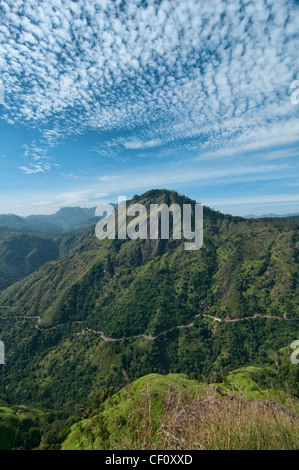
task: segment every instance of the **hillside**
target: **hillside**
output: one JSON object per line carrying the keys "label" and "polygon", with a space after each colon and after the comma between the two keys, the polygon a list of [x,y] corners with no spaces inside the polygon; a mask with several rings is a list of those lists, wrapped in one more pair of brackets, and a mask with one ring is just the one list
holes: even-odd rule
{"label": "hillside", "polygon": [[63,258],[68,253],[88,234],[88,228],[95,225],[99,218],[95,216],[95,208],[90,209],[77,207],[70,208],[66,207],[60,209],[56,214],[49,215],[21,217],[11,214],[4,214],[0,215],[0,291],[22,279],[38,269],[49,261]]}
{"label": "hillside", "polygon": [[0,214],[0,226],[2,229],[18,231],[28,231],[30,228],[26,222],[22,217],[11,214]]}
{"label": "hillside", "polygon": [[15,231],[4,228],[0,228],[0,291],[4,289],[29,275],[51,260],[61,259],[73,250],[87,235],[86,231],[79,230],[60,235],[42,234],[30,231]]}
{"label": "hillside", "polygon": [[[1,339],[5,342],[7,362],[1,371],[0,397],[13,403],[26,402],[50,407],[57,406],[69,409],[76,403],[86,401],[88,394],[95,388],[119,387],[122,382],[122,369],[126,370],[131,380],[153,372],[165,374],[170,372],[206,374],[221,370],[231,370],[242,366],[274,364],[277,350],[289,345],[298,335],[298,222],[293,219],[246,220],[226,215],[204,208],[204,243],[202,249],[193,252],[185,251],[181,240],[98,240],[92,230],[87,231],[75,248],[62,259],[49,262],[26,278],[0,293]],[[132,200],[147,205],[151,203],[195,203],[174,192],[154,190]]]}
{"label": "hillside", "polygon": [[39,236],[35,234],[24,234],[0,230],[0,291],[12,284],[27,276],[49,261],[59,257],[59,245],[57,241],[50,238]]}
{"label": "hillside", "polygon": [[298,368],[287,361],[288,351],[281,351],[278,367],[247,367],[233,371],[223,375],[216,374],[207,381],[202,377],[196,379],[183,374],[173,373],[165,375],[152,373],[142,377],[131,383],[124,371],[121,389],[117,391],[112,387],[103,391],[97,390],[89,394],[87,405],[78,404],[72,412],[64,415],[58,410],[47,411],[24,405],[16,406],[0,401],[0,450],[20,449],[60,450],[95,450],[145,449],[158,450],[169,449],[182,450],[187,449],[295,449],[298,443],[298,400],[287,390],[282,390],[282,381],[286,381],[291,385],[298,385]]}
{"label": "hillside", "polygon": [[270,375],[270,371],[252,367],[232,372],[222,383],[209,384],[193,380],[182,374],[170,374],[166,376],[153,374],[143,377],[128,385],[119,392],[105,399],[101,405],[92,407],[85,411],[87,416],[71,426],[69,434],[61,446],[62,450],[72,450],[169,449],[228,450],[295,449],[298,443],[298,431],[297,424],[298,402],[287,395],[263,384],[261,378]]}

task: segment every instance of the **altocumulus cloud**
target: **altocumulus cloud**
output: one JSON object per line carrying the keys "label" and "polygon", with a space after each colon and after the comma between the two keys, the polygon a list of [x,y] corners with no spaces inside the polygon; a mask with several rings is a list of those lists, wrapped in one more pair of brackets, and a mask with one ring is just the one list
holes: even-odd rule
{"label": "altocumulus cloud", "polygon": [[[285,0],[179,0],[165,1],[51,0],[3,0],[0,5],[0,76],[6,88],[6,104],[0,118],[13,123],[21,122],[43,130],[44,141],[51,148],[63,135],[83,132],[90,129],[105,131],[131,131],[131,137],[126,141],[120,139],[118,144],[124,148],[133,150],[154,148],[166,145],[181,145],[187,138],[190,145],[200,151],[216,151],[224,146],[232,148],[237,145],[249,148],[254,137],[256,147],[259,135],[270,144],[274,135],[277,145],[285,143],[286,136],[279,132],[280,126],[287,130],[287,141],[298,141],[298,127],[294,107],[290,102],[290,85],[298,73],[299,11],[292,2]],[[39,172],[51,169],[51,163],[43,152],[33,148],[31,153],[26,155],[33,165],[22,168],[28,172]]]}

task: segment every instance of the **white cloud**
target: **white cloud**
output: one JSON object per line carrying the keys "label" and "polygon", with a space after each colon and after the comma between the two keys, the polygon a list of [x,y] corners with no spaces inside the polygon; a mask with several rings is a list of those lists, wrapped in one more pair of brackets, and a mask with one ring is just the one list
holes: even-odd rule
{"label": "white cloud", "polygon": [[[162,0],[159,4],[153,0],[142,4],[137,0],[125,2],[106,2],[102,0],[69,2],[57,0],[8,0],[0,5],[0,41],[2,52],[0,63],[1,77],[6,89],[6,104],[1,116],[9,122],[21,122],[33,126],[43,125],[43,144],[45,149],[51,148],[70,133],[81,133],[88,129],[107,131],[130,131],[131,137],[122,141],[125,150],[141,150],[152,149],[166,143],[176,145],[179,140],[190,139],[190,147],[202,151],[216,151],[220,148],[252,150],[299,141],[298,111],[290,102],[290,84],[298,77],[299,11],[289,0],[218,0],[200,1]],[[52,167],[50,160],[46,165],[40,161],[41,169],[46,171]]]}
{"label": "white cloud", "polygon": [[137,150],[141,149],[145,149],[159,146],[161,144],[161,140],[159,139],[154,139],[147,141],[143,141],[136,139],[134,140],[128,141],[123,144],[126,149]]}
{"label": "white cloud", "polygon": [[18,167],[22,170],[27,174],[34,174],[43,172],[46,171],[39,166],[35,165],[31,165],[31,167],[29,168],[25,166]]}
{"label": "white cloud", "polygon": [[117,180],[121,177],[118,175],[106,175],[104,176],[98,177],[98,180],[103,182],[107,182]]}

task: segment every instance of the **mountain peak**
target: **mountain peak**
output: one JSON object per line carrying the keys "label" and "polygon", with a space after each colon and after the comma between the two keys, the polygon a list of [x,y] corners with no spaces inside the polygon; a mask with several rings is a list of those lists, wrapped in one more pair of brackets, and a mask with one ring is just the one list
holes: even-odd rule
{"label": "mountain peak", "polygon": [[175,203],[180,205],[185,204],[195,204],[196,201],[178,193],[177,191],[164,189],[152,189],[140,195],[134,195],[130,202],[135,203],[137,202],[145,204],[147,203],[151,204],[152,203],[165,203],[169,205]]}

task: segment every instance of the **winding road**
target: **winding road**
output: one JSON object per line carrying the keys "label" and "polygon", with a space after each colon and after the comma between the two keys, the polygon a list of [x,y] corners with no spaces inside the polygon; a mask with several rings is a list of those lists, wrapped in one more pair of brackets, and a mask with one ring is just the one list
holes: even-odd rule
{"label": "winding road", "polygon": [[[80,332],[72,334],[74,336],[78,336],[85,335],[90,333],[99,335],[101,339],[107,342],[118,342],[126,340],[142,338],[152,341],[156,339],[160,336],[174,329],[190,328],[194,326],[194,322],[189,322],[189,323],[172,327],[166,330],[162,331],[155,336],[142,334],[133,336],[127,336],[120,338],[113,338],[105,336],[104,332],[98,330],[94,330],[87,327]],[[193,320],[199,317],[204,317],[209,318],[213,320],[211,327],[216,323],[224,322],[225,323],[230,323],[243,321],[250,320],[258,318],[262,318],[279,320],[284,321],[299,321],[299,319],[287,319],[285,314],[283,317],[273,316],[267,315],[255,314],[249,317],[235,318],[232,319],[228,317],[224,319],[210,315],[206,314],[198,314],[193,317]],[[34,326],[37,330],[42,332],[51,330],[56,329],[66,324],[59,324],[55,326],[48,328],[40,328],[39,324],[41,321],[41,317],[37,315],[35,316],[10,316],[0,317],[0,320],[8,320],[13,318],[20,319],[37,319],[37,324]],[[73,321],[72,324],[77,324],[84,323],[84,321]],[[212,331],[215,333],[216,329],[216,324]],[[0,308],[10,308],[5,306],[0,306]]]}

